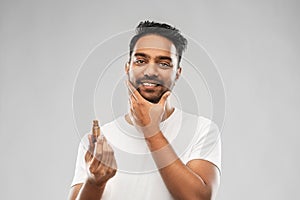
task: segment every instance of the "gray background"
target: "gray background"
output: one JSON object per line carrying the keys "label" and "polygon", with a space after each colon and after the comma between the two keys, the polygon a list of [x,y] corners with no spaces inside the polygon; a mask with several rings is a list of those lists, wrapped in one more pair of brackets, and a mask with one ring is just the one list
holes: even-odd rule
{"label": "gray background", "polygon": [[[170,1],[133,1],[121,4],[111,1],[31,1],[1,0],[0,5],[0,141],[1,165],[0,169],[1,185],[0,199],[66,199],[73,174],[79,140],[76,124],[73,120],[72,95],[75,78],[81,63],[95,46],[112,35],[135,27],[139,20],[150,19],[168,22],[175,25],[204,46],[217,65],[222,76],[226,90],[226,117],[225,124],[222,128],[223,148],[223,171],[221,187],[217,199],[222,200],[273,199],[300,199],[298,190],[300,174],[299,158],[296,154],[299,149],[300,94],[299,41],[299,2],[283,0],[265,1],[196,1],[184,1],[177,3]],[[86,120],[80,130],[88,131],[92,113],[83,113],[82,119]]]}

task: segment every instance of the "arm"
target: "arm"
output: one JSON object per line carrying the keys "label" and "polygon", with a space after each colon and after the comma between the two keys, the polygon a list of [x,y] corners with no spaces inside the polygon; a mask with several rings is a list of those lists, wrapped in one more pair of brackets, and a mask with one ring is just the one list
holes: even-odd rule
{"label": "arm", "polygon": [[203,160],[193,160],[189,162],[185,165],[178,157],[167,140],[160,131],[155,135],[146,139],[148,146],[152,153],[153,158],[158,168],[167,188],[172,195],[176,199],[194,199],[201,200],[212,199],[215,197],[219,184],[219,171],[217,167],[211,163],[207,161]]}

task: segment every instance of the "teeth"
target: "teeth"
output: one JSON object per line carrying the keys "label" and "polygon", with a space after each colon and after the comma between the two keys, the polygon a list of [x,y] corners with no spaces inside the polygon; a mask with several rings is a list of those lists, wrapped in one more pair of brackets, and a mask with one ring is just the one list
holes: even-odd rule
{"label": "teeth", "polygon": [[144,86],[156,86],[158,84],[148,83],[143,83]]}

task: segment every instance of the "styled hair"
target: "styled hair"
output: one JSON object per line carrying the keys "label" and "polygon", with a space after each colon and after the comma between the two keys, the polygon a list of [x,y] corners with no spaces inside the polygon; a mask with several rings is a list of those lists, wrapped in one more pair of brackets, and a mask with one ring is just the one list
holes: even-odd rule
{"label": "styled hair", "polygon": [[132,53],[137,41],[142,37],[146,35],[153,34],[158,35],[164,37],[168,39],[173,43],[176,48],[176,52],[178,57],[178,64],[180,63],[183,51],[186,49],[187,45],[187,39],[183,37],[179,30],[176,28],[171,26],[171,25],[163,23],[159,23],[152,21],[143,21],[139,23],[139,24],[136,28],[136,35],[131,39],[129,47],[129,57],[131,58]]}

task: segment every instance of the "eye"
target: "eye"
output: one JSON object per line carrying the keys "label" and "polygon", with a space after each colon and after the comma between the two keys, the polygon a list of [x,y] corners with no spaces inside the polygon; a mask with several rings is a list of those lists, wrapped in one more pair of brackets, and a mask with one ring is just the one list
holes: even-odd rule
{"label": "eye", "polygon": [[138,65],[142,65],[146,63],[145,60],[141,59],[137,59],[133,62]]}
{"label": "eye", "polygon": [[169,68],[173,66],[169,63],[165,62],[161,62],[160,61],[159,66],[163,68]]}

